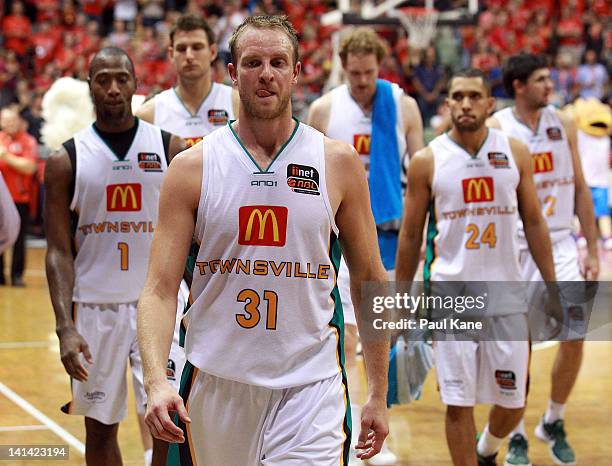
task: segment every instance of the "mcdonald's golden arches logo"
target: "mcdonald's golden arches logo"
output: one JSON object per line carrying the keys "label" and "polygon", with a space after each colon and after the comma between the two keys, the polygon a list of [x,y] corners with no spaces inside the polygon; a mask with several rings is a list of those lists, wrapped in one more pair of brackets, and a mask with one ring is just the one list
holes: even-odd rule
{"label": "mcdonald's golden arches logo", "polygon": [[551,152],[543,152],[541,153],[533,153],[532,155],[533,169],[535,174],[540,173],[544,173],[553,171],[554,167],[553,156]]}
{"label": "mcdonald's golden arches logo", "polygon": [[477,178],[462,179],[462,184],[464,199],[465,203],[494,201],[494,185],[492,177],[479,177]]}
{"label": "mcdonald's golden arches logo", "polygon": [[359,155],[369,155],[371,146],[371,134],[354,134],[354,140],[353,145],[355,148]]}
{"label": "mcdonald's golden arches logo", "polygon": [[288,210],[285,206],[276,206],[256,205],[254,206],[242,206],[239,210],[239,245],[246,245],[269,246],[282,247],[286,244],[286,238]]}
{"label": "mcdonald's golden arches logo", "polygon": [[127,184],[121,184],[107,185],[106,189],[107,199],[107,211],[141,211],[141,199],[142,191],[141,184],[137,183],[129,183]]}

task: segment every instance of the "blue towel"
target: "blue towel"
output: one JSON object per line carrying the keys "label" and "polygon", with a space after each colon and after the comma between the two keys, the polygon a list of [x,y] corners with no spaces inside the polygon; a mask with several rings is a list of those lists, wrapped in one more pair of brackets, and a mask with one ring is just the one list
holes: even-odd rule
{"label": "blue towel", "polygon": [[372,125],[370,159],[369,189],[371,200],[371,205],[376,225],[400,218],[402,214],[401,172],[400,157],[396,131],[397,117],[397,110],[394,102],[391,83],[378,79],[372,114]]}

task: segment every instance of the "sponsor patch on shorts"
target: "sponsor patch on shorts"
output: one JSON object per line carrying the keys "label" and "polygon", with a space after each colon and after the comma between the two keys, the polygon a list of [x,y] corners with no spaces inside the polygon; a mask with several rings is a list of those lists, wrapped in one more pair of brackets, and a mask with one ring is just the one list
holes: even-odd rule
{"label": "sponsor patch on shorts", "polygon": [[89,391],[84,394],[83,397],[87,402],[92,403],[100,403],[105,401],[107,397],[106,393],[98,390],[94,390],[96,391]]}
{"label": "sponsor patch on shorts", "polygon": [[508,390],[517,390],[516,380],[516,376],[513,371],[503,370],[495,370],[495,376],[496,382],[501,389]]}

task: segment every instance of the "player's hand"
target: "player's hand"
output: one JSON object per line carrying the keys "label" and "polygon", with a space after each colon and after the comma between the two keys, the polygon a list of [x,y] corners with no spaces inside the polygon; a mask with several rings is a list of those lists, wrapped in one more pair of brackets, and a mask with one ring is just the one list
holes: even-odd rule
{"label": "player's hand", "polygon": [[145,421],[152,435],[157,439],[170,443],[183,443],[185,439],[183,430],[173,423],[169,413],[177,412],[181,421],[185,423],[190,423],[191,421],[186,410],[182,399],[176,391],[168,382],[164,380],[149,390],[147,401],[147,407],[145,415]]}
{"label": "player's hand", "polygon": [[64,366],[66,371],[70,376],[78,381],[83,382],[87,381],[88,373],[80,358],[80,353],[82,353],[85,359],[89,364],[93,364],[93,359],[87,343],[73,326],[63,331],[59,336],[61,360]]}
{"label": "player's hand", "polygon": [[361,426],[360,434],[355,448],[362,451],[356,454],[359,459],[369,459],[379,453],[389,432],[387,413],[386,398],[370,398],[366,404],[362,407]]}
{"label": "player's hand", "polygon": [[588,281],[593,281],[597,280],[599,273],[599,258],[597,252],[592,252],[594,253],[589,252],[586,257],[584,261],[584,265],[583,274],[584,278]]}
{"label": "player's hand", "polygon": [[548,332],[541,340],[552,340],[560,335],[564,324],[564,312],[561,297],[561,292],[556,283],[546,283],[547,293],[545,304],[544,315],[548,320],[542,331]]}

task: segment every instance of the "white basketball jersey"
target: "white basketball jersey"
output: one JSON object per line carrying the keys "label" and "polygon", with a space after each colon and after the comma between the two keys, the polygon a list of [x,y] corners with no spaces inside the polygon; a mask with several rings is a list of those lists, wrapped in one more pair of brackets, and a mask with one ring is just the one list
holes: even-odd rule
{"label": "white basketball jersey", "polygon": [[141,120],[137,120],[138,128],[130,149],[123,160],[119,159],[100,137],[92,125],[78,132],[74,137],[77,158],[74,196],[70,208],[78,214],[78,221],[74,238],[77,252],[74,264],[75,278],[73,301],[91,303],[123,303],[137,300],[144,285],[148,265],[151,241],[157,218],[160,187],[167,167],[167,163],[160,129]]}
{"label": "white basketball jersey", "polygon": [[[370,113],[366,114],[351,96],[347,85],[345,84],[331,90],[331,106],[328,126],[325,133],[328,137],[346,142],[354,146],[359,154],[369,175],[372,122]],[[400,164],[406,151],[405,131],[401,109],[401,98],[404,91],[396,84],[392,84],[392,90],[397,112],[396,130],[400,161]]]}
{"label": "white basketball jersey", "polygon": [[203,180],[196,225],[196,241],[200,244],[192,287],[193,303],[186,316],[187,332],[185,346],[188,360],[195,366],[216,376],[244,383],[272,388],[284,388],[306,384],[339,374],[341,358],[340,343],[343,331],[342,310],[335,282],[340,256],[337,230],[327,194],[326,185],[323,134],[297,121],[295,131],[266,171],[260,170],[229,125],[203,139]]}
{"label": "white basketball jersey", "polygon": [[[542,208],[542,213],[547,222],[553,244],[571,235],[575,201],[574,194],[574,173],[570,148],[565,130],[557,115],[555,107],[549,106],[542,109],[537,128],[535,132],[516,118],[513,108],[506,108],[494,114],[504,133],[525,143],[528,147],[532,156],[535,181],[538,195]],[[522,223],[519,223],[519,237],[522,248],[527,248]]]}
{"label": "white basketball jersey", "polygon": [[516,191],[520,178],[507,137],[501,131],[490,129],[488,135],[478,153],[474,157],[445,134],[437,137],[429,145],[433,152],[434,162],[434,172],[432,184],[432,203],[427,238],[427,249],[424,278],[436,281],[520,281],[519,253],[517,240],[518,206]]}
{"label": "white basketball jersey", "polygon": [[232,87],[216,83],[212,83],[211,90],[201,104],[196,114],[191,114],[178,96],[175,87],[164,91],[155,96],[155,125],[170,133],[178,136],[184,139],[189,148],[213,131],[227,124],[231,120],[235,118],[232,105]]}

